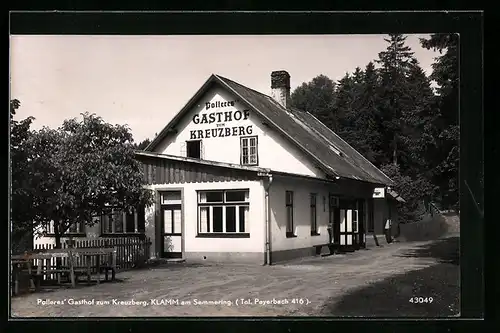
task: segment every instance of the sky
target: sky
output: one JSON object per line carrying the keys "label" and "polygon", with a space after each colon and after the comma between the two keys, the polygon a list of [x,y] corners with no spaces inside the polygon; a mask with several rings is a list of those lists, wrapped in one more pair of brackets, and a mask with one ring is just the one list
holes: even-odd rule
{"label": "sky", "polygon": [[[10,96],[21,101],[21,106],[16,115],[18,120],[31,116],[36,118],[31,128],[38,129],[44,126],[56,128],[66,119],[80,117],[83,112],[93,113],[114,124],[128,124],[136,142],[153,138],[188,101],[204,83],[212,73],[226,77],[263,93],[270,94],[270,73],[275,70],[286,70],[291,75],[291,90],[323,73],[335,82],[358,66],[364,68],[369,61],[375,60],[380,52],[386,49],[385,35],[275,35],[159,36],[76,36],[12,35],[10,45],[10,73],[11,77]],[[428,35],[408,35],[406,42],[427,74],[432,73],[431,65],[439,54],[421,47],[418,39]]]}

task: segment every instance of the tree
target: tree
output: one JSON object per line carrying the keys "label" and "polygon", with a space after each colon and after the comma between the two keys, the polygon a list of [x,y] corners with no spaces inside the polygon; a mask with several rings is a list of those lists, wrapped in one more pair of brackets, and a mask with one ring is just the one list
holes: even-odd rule
{"label": "tree", "polygon": [[334,113],[336,114],[338,126],[333,130],[338,132],[347,142],[352,143],[349,136],[349,129],[353,127],[352,120],[354,119],[353,110],[353,104],[355,100],[355,84],[354,79],[352,75],[347,73],[337,82],[335,91],[336,97],[334,108]]}
{"label": "tree", "polygon": [[372,62],[370,62],[363,71],[357,67],[351,79],[348,75],[340,80],[336,92],[338,96],[336,107],[337,113],[343,116],[338,120],[341,125],[338,134],[347,142],[371,162],[378,166],[383,147],[382,146],[379,125],[380,127],[380,116],[378,108],[378,104],[379,76]]}
{"label": "tree", "polygon": [[34,211],[33,219],[38,225],[46,226],[53,221],[56,247],[61,248],[61,236],[73,225],[79,223],[94,225],[96,217],[108,213],[111,208],[130,210],[142,205],[151,205],[153,200],[151,192],[143,188],[141,168],[140,162],[135,159],[131,144],[132,136],[127,126],[107,124],[100,117],[85,113],[81,122],[76,119],[66,120],[60,128],[56,129],[43,128],[33,134],[29,140],[32,175],[30,179],[30,187],[36,190],[33,203]]}
{"label": "tree", "polygon": [[458,184],[459,142],[458,111],[458,88],[459,84],[458,77],[458,34],[434,34],[427,38],[421,38],[421,43],[424,48],[438,50],[441,54],[432,66],[433,70],[430,78],[435,81],[437,85],[435,102],[437,113],[432,125],[435,129],[436,133],[434,139],[436,143],[436,149],[430,157],[438,162],[433,169],[433,181],[436,186],[440,188],[440,202],[443,207],[453,207],[458,208],[459,199]]}
{"label": "tree", "polygon": [[406,82],[410,104],[411,106],[403,109],[401,113],[401,130],[399,134],[400,142],[405,149],[402,152],[401,161],[405,168],[405,173],[413,177],[425,177],[429,180],[432,178],[430,172],[434,166],[432,162],[434,159],[430,157],[436,152],[436,144],[435,137],[437,133],[433,125],[436,118],[437,111],[434,102],[434,94],[431,87],[430,81],[416,59],[412,59],[408,73]]}
{"label": "tree", "polygon": [[146,139],[137,144],[132,144],[132,147],[137,150],[144,150],[151,142],[151,140],[147,138]]}
{"label": "tree", "polygon": [[399,214],[399,218],[402,223],[406,223],[418,220],[424,211],[422,204],[422,198],[426,197],[428,193],[432,191],[432,185],[424,178],[415,179],[407,175],[404,175],[400,170],[399,166],[392,163],[381,166],[381,170],[395,182],[393,189],[404,198],[405,203],[398,202],[397,206]]}
{"label": "tree", "polygon": [[401,34],[389,34],[390,39],[385,39],[389,44],[386,50],[379,53],[379,58],[376,62],[381,64],[381,101],[380,108],[381,112],[383,145],[387,147],[391,147],[391,151],[385,156],[385,163],[390,162],[398,166],[401,145],[399,134],[402,127],[402,114],[406,108],[412,107],[406,80],[407,75],[409,71],[413,53],[409,47],[405,45],[406,37]]}
{"label": "tree", "polygon": [[295,107],[308,112],[315,116],[329,128],[336,129],[337,125],[336,116],[333,111],[333,107],[335,100],[335,84],[331,79],[324,75],[319,75],[307,83],[304,83],[292,92],[291,97],[292,105]]}
{"label": "tree", "polygon": [[27,181],[30,177],[30,170],[28,158],[29,150],[26,143],[29,139],[31,134],[30,127],[34,119],[32,116],[20,121],[15,120],[16,111],[20,106],[20,101],[14,98],[10,103],[10,158],[11,190],[10,194],[11,202],[10,220],[11,224],[11,239],[14,247],[27,235],[29,236],[32,232],[32,222],[31,217],[32,213],[31,209],[32,205],[32,190],[28,185]]}

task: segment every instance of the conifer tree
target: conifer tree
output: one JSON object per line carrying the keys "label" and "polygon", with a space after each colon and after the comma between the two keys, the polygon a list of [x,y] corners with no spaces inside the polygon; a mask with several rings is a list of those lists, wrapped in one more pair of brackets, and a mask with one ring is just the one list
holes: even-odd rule
{"label": "conifer tree", "polygon": [[432,65],[433,71],[430,77],[437,85],[435,102],[437,113],[433,121],[432,125],[435,129],[436,133],[433,138],[436,145],[435,151],[429,152],[428,158],[437,162],[434,167],[432,176],[433,182],[440,190],[440,202],[443,207],[458,207],[459,200],[458,185],[459,146],[458,107],[458,88],[459,84],[458,63],[458,34],[434,34],[427,38],[421,39],[421,43],[424,48],[431,49],[439,51],[441,55],[436,58],[436,62]]}
{"label": "conifer tree", "polygon": [[383,146],[391,148],[386,152],[383,163],[392,163],[395,165],[400,165],[402,171],[405,171],[405,165],[401,165],[399,160],[402,150],[399,134],[403,126],[402,121],[402,115],[405,109],[411,106],[411,99],[407,85],[406,78],[411,66],[411,62],[413,58],[413,53],[409,47],[405,44],[406,37],[401,34],[390,34],[388,39],[385,39],[389,44],[386,50],[379,53],[379,59],[375,61],[381,65],[381,91],[380,109],[381,113]]}

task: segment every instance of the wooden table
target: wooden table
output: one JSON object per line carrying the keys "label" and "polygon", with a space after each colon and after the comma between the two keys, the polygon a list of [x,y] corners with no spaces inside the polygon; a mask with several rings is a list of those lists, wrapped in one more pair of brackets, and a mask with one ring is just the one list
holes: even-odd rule
{"label": "wooden table", "polygon": [[[35,289],[39,289],[40,285],[40,278],[44,275],[56,274],[59,284],[61,281],[61,273],[69,273],[72,287],[76,286],[75,270],[79,272],[83,270],[79,267],[75,267],[75,261],[76,257],[85,257],[87,265],[84,269],[87,276],[87,280],[90,284],[92,272],[91,258],[96,256],[97,283],[100,283],[100,272],[103,267],[105,271],[106,281],[108,278],[108,271],[111,271],[113,281],[115,279],[116,267],[116,248],[69,248],[67,249],[50,249],[35,253],[28,253],[11,256],[11,261],[13,265],[26,265],[30,276],[35,285]],[[56,267],[56,269],[50,269],[52,258],[68,258],[68,267]],[[101,267],[101,258],[108,255],[108,259],[105,266]],[[37,262],[36,274],[33,273],[33,268],[31,264],[32,259]],[[45,261],[47,269],[43,270],[43,262]]]}
{"label": "wooden table", "polygon": [[[19,254],[20,255],[12,255],[11,260],[13,264],[21,265],[24,264],[27,266],[28,272],[34,283],[35,289],[39,289],[40,283],[40,278],[44,275],[56,274],[59,283],[61,278],[60,274],[64,272],[72,272],[72,264],[71,255],[69,249],[52,249],[50,250],[44,250],[43,252]],[[69,258],[70,266],[69,268],[62,268],[50,269],[52,258]],[[32,259],[36,261],[36,273],[33,273],[33,268],[31,264]],[[45,262],[47,269],[42,271]],[[72,284],[74,287],[74,281],[72,278]]]}
{"label": "wooden table", "polygon": [[[105,279],[108,280],[108,271],[111,270],[112,274],[112,280],[116,279],[115,278],[116,268],[116,248],[77,248],[72,250],[73,257],[85,257],[86,264],[86,270],[87,280],[90,284],[91,277],[92,261],[92,257],[96,257],[96,263],[97,283],[100,284],[100,272],[103,267],[105,271]],[[106,256],[111,257],[111,260],[107,262],[105,266],[101,267],[101,258]]]}

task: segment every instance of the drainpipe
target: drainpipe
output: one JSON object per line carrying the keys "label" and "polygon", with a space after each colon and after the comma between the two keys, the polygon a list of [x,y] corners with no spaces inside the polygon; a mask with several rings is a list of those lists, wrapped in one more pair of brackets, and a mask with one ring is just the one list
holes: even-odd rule
{"label": "drainpipe", "polygon": [[266,255],[266,264],[271,266],[271,217],[270,194],[270,188],[273,181],[273,178],[271,174],[267,174],[268,180],[267,184],[265,187],[265,203],[266,235],[265,247]]}

